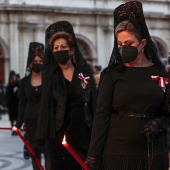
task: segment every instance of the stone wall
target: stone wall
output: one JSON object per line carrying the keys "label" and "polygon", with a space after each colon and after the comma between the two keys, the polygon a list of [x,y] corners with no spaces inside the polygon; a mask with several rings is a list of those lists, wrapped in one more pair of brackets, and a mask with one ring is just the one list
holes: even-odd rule
{"label": "stone wall", "polygon": [[[25,73],[25,69],[28,51],[28,46],[31,41],[38,41],[44,43],[45,37],[45,31],[48,26],[54,22],[61,20],[67,20],[72,23],[77,38],[86,44],[89,53],[88,57],[92,58],[93,64],[97,64],[102,65],[103,68],[107,66],[112,51],[114,39],[113,32],[113,11],[115,7],[122,3],[126,2],[126,0],[122,1],[112,0],[70,0],[59,0],[49,0],[11,0],[0,0],[0,39],[2,56],[5,60],[5,82],[8,82],[8,75],[10,70],[14,70],[23,77]],[[145,17],[151,36],[158,42],[162,57],[167,57],[170,46],[170,1],[160,0],[151,1],[147,0],[143,1],[143,4]]]}

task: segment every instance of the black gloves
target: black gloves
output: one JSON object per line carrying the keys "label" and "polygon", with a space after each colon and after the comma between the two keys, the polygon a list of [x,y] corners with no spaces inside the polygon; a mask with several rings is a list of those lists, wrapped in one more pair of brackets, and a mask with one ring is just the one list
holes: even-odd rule
{"label": "black gloves", "polygon": [[88,166],[90,170],[101,170],[102,165],[101,164],[102,160],[102,156],[100,155],[94,157],[92,156],[88,156],[85,161],[86,165]]}
{"label": "black gloves", "polygon": [[90,169],[93,168],[93,167],[95,163],[95,158],[93,157],[87,157],[85,161],[85,163]]}
{"label": "black gloves", "polygon": [[160,118],[157,118],[147,123],[144,127],[144,129],[140,132],[143,133],[144,133],[148,135],[155,135],[162,127],[162,123]]}

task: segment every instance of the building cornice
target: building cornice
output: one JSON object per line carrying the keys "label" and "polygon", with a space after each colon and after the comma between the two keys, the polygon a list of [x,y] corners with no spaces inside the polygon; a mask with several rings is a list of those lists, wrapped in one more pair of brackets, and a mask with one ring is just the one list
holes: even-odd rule
{"label": "building cornice", "polygon": [[95,8],[85,8],[69,7],[59,7],[47,6],[35,5],[37,6],[33,5],[35,6],[29,5],[1,5],[0,7],[0,11],[13,11],[24,12],[22,11],[28,12],[32,11],[33,12],[58,12],[71,13],[69,12],[73,13],[86,14],[92,14],[90,13],[97,14],[101,14],[105,13],[105,15],[109,14],[110,16],[110,13],[113,13],[113,10],[106,9],[102,8],[103,9]]}
{"label": "building cornice", "polygon": [[[49,6],[47,7],[39,5],[35,6],[29,5],[1,5],[0,7],[0,11],[13,12],[18,12],[16,13],[24,12],[45,13],[43,12],[50,13],[59,13],[70,14],[87,15],[97,15],[108,16],[112,16],[113,14],[113,10],[109,9],[101,8],[91,8],[93,9],[87,8],[63,7],[53,7]],[[156,18],[160,19],[161,18],[165,18],[170,19],[170,14],[166,14],[162,12],[144,12],[144,15],[148,18]]]}

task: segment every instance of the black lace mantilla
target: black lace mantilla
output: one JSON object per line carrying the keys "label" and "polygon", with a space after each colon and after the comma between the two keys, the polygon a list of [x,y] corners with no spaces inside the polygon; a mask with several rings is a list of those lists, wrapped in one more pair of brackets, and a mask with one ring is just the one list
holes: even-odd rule
{"label": "black lace mantilla", "polygon": [[126,20],[129,19],[140,19],[140,17],[143,17],[142,6],[141,2],[137,1],[130,1],[117,7],[114,12],[114,21],[115,23],[113,24],[117,25],[121,22]]}
{"label": "black lace mantilla", "polygon": [[44,52],[44,45],[42,43],[36,42],[30,42],[28,54],[28,57],[31,57],[36,54],[41,53],[43,54]]}
{"label": "black lace mantilla", "polygon": [[43,44],[39,42],[30,42],[28,50],[28,56],[27,60],[26,71],[25,75],[28,76],[30,74],[30,70],[29,65],[32,60],[33,60],[36,55],[42,54],[43,57],[44,55],[44,44]]}
{"label": "black lace mantilla", "polygon": [[87,64],[79,49],[76,38],[72,25],[67,21],[59,21],[57,22],[56,22],[50,25],[46,30],[45,35],[46,33],[45,42],[45,66],[47,67],[51,65],[52,65],[53,61],[53,55],[49,45],[49,43],[51,36],[57,32],[61,32],[59,31],[65,32],[71,34],[75,46],[74,47],[75,51],[74,49],[74,58],[77,65],[81,67],[83,66],[87,66]]}
{"label": "black lace mantilla", "polygon": [[46,30],[46,42],[49,41],[50,37],[55,33],[61,31],[66,32],[72,35],[74,39],[75,37],[75,35],[71,24],[67,21],[58,21],[58,22],[51,24]]}
{"label": "black lace mantilla", "polygon": [[[141,35],[142,39],[146,39],[147,43],[144,49],[145,54],[148,59],[159,67],[162,68],[164,67],[160,61],[160,60],[156,51],[154,47],[153,42],[149,33],[148,28],[146,24],[145,19],[143,12],[142,3],[138,1],[130,1],[128,2],[120,5],[116,8],[115,9],[113,13],[114,17],[114,31],[118,24],[119,24],[123,21],[127,21],[131,22]],[[111,57],[109,63],[108,67],[113,67],[116,65],[121,68],[123,64],[120,56],[118,47],[117,40],[116,36],[115,35],[114,47],[112,51]]]}

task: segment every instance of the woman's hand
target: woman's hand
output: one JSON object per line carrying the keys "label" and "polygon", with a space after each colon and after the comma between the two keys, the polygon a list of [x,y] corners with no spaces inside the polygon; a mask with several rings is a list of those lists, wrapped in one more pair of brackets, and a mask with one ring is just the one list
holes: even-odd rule
{"label": "woman's hand", "polygon": [[12,128],[12,131],[15,131],[16,127],[14,125]]}
{"label": "woman's hand", "polygon": [[93,157],[87,157],[85,161],[85,163],[89,168],[89,169],[93,168],[93,167],[95,163],[95,158]]}
{"label": "woman's hand", "polygon": [[145,125],[143,130],[140,132],[143,133],[151,135],[154,135],[160,130],[161,126],[161,120],[158,118],[155,119],[149,122]]}

